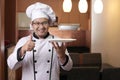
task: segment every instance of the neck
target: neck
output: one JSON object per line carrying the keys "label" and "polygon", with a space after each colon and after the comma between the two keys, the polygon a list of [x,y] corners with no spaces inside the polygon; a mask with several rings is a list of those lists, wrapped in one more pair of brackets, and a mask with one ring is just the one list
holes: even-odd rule
{"label": "neck", "polygon": [[42,38],[43,39],[47,38],[50,34],[49,35],[49,31],[45,36],[41,37],[38,36],[34,33],[33,32],[33,36],[38,39]]}

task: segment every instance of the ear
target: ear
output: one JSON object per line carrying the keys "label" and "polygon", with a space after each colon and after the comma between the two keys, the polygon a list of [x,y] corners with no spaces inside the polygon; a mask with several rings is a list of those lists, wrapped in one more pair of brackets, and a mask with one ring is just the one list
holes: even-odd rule
{"label": "ear", "polygon": [[30,24],[30,30],[33,30],[33,27],[31,23]]}

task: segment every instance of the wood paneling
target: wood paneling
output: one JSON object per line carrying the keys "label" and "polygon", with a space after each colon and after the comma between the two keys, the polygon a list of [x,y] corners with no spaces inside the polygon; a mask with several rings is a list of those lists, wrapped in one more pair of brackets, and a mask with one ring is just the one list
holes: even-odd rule
{"label": "wood paneling", "polygon": [[17,32],[16,27],[17,29],[16,24],[16,0],[4,0],[6,1],[5,4],[5,40],[9,40],[11,43],[15,43],[17,38],[17,34],[16,30]]}
{"label": "wood paneling", "polygon": [[5,56],[3,55],[5,55],[4,50],[4,0],[0,0],[0,80],[5,80],[5,59],[4,61]]}
{"label": "wood paneling", "polygon": [[[62,38],[73,38],[77,39],[77,40],[73,42],[67,43],[68,46],[86,46],[86,31],[84,30],[79,30],[75,31],[73,30],[58,30],[58,28],[54,27],[53,27],[49,29],[49,32],[54,35]],[[19,34],[18,37],[21,38],[21,37],[29,35],[31,33],[30,30],[19,30]]]}
{"label": "wood paneling", "polygon": [[[58,24],[61,23],[76,23],[80,24],[80,29],[83,30],[84,30],[88,33],[84,35],[86,36],[83,37],[86,37],[82,39],[81,36],[81,32],[77,31],[73,32],[75,31],[60,31],[54,30],[54,28],[51,29],[52,33],[61,37],[65,37],[65,35],[69,36],[70,36],[70,34],[68,35],[68,33],[72,33],[75,35],[73,36],[79,40],[76,42],[74,42],[68,45],[72,45],[79,46],[84,45],[88,47],[90,47],[91,37],[91,33],[90,28],[91,30],[90,17],[91,4],[90,6],[91,2],[91,0],[87,0],[88,4],[88,9],[87,13],[80,13],[78,9],[78,4],[79,0],[72,0],[72,9],[70,13],[67,13],[63,12],[62,6],[63,0],[17,0],[17,12],[25,12],[26,9],[29,5],[34,3],[38,1],[39,2],[40,2],[50,5],[53,9],[58,17]],[[23,35],[23,32],[22,34],[20,31],[19,36]],[[25,32],[27,31],[22,31]],[[62,35],[63,33],[64,35]],[[28,35],[28,32],[27,33]],[[87,40],[84,40],[85,39]]]}
{"label": "wood paneling", "polygon": [[58,36],[62,38],[72,38],[77,39],[77,40],[66,44],[69,46],[86,46],[86,31],[84,30],[58,30],[58,28],[50,28],[49,31],[50,33],[56,36]]}
{"label": "wood paneling", "polygon": [[[56,14],[57,17],[58,15],[58,23],[79,23],[81,27],[81,29],[87,30],[88,28],[88,20],[90,11],[88,7],[88,9],[87,13],[82,14],[82,13],[79,12],[78,8],[78,4],[79,0],[72,0],[72,5],[73,3],[72,8],[72,9],[70,13],[67,13],[63,12],[62,6],[63,0],[17,0],[17,12],[25,12],[26,9],[29,5],[38,1],[44,3],[45,3],[51,6],[55,12]],[[90,4],[90,0],[88,0],[88,6]]]}

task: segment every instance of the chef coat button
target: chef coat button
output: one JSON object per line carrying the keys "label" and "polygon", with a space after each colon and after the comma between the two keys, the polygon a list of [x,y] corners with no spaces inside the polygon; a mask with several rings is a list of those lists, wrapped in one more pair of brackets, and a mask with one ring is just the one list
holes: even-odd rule
{"label": "chef coat button", "polygon": [[35,64],[37,61],[38,60],[34,60]]}
{"label": "chef coat button", "polygon": [[32,50],[35,52],[36,52],[36,50]]}
{"label": "chef coat button", "polygon": [[48,51],[50,52],[52,50],[49,49]]}
{"label": "chef coat button", "polygon": [[36,40],[31,40],[34,42],[36,42]]}
{"label": "chef coat button", "polygon": [[49,71],[46,72],[49,73]]}
{"label": "chef coat button", "polygon": [[34,72],[37,73],[37,71]]}
{"label": "chef coat button", "polygon": [[51,60],[47,60],[48,64],[50,61]]}

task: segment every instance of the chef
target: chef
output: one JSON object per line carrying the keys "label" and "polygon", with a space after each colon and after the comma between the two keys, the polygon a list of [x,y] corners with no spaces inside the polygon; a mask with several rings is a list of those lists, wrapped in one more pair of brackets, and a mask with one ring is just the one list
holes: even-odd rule
{"label": "chef", "polygon": [[7,61],[9,68],[16,70],[17,69],[20,67],[22,67],[22,80],[61,80],[59,79],[60,71],[60,67],[64,70],[68,71],[72,69],[73,64],[72,60],[68,52],[67,51],[65,43],[61,42],[52,42],[48,40],[50,39],[54,39],[59,38],[49,33],[48,28],[49,30],[49,25],[55,21],[56,17],[54,12],[52,8],[48,5],[38,2],[28,6],[28,8],[26,10],[26,15],[31,19],[30,28],[32,29],[32,33],[28,36],[26,36],[22,38],[18,41],[12,54],[8,57]]}

